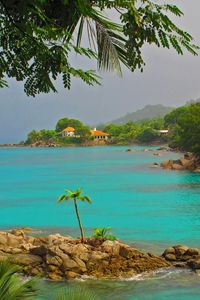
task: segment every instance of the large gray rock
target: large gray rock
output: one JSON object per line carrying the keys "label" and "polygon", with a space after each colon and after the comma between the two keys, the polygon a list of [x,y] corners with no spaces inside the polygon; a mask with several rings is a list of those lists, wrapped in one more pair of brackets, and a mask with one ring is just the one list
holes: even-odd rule
{"label": "large gray rock", "polygon": [[43,256],[45,256],[48,252],[48,248],[46,246],[42,245],[40,246],[37,247],[37,246],[30,248],[30,253],[34,255]]}
{"label": "large gray rock", "polygon": [[200,269],[200,260],[194,260],[196,259],[192,260],[191,260],[187,262],[187,265],[193,269],[193,270]]}
{"label": "large gray rock", "polygon": [[168,254],[175,254],[175,250],[174,247],[171,247],[167,248],[164,252],[162,256],[164,256],[164,257]]}
{"label": "large gray rock", "polygon": [[12,234],[8,233],[7,238],[7,244],[9,247],[13,247],[18,248],[23,242],[23,237],[21,236],[16,236]]}
{"label": "large gray rock", "polygon": [[70,270],[79,269],[79,267],[77,263],[66,254],[63,254],[61,258],[62,258],[62,265],[65,271],[66,270]]}
{"label": "large gray rock", "polygon": [[78,257],[84,260],[88,260],[88,255],[91,250],[92,247],[88,245],[82,244],[74,244],[74,245],[69,243],[66,243],[59,245],[59,249],[65,253],[72,256]]}
{"label": "large gray rock", "polygon": [[102,250],[103,251],[111,254],[112,255],[119,255],[121,244],[117,241],[112,241],[106,240],[108,241],[103,242],[101,246]]}
{"label": "large gray rock", "polygon": [[7,245],[7,236],[5,234],[1,234],[0,232],[0,245]]}
{"label": "large gray rock", "polygon": [[41,257],[35,255],[27,254],[17,254],[11,257],[10,258],[11,262],[18,265],[29,266],[35,266],[41,264],[43,261]]}
{"label": "large gray rock", "polygon": [[175,255],[173,254],[169,254],[171,253],[165,255],[165,259],[169,261],[176,261],[177,259]]}
{"label": "large gray rock", "polygon": [[172,165],[172,169],[174,170],[181,171],[179,170],[183,170],[186,168],[182,165],[177,163],[173,163]]}
{"label": "large gray rock", "polygon": [[190,248],[184,245],[176,245],[178,246],[174,246],[175,251],[176,255],[180,256],[184,255],[188,250]]}
{"label": "large gray rock", "polygon": [[199,255],[200,253],[199,249],[195,248],[189,248],[185,254],[187,255],[194,256]]}
{"label": "large gray rock", "polygon": [[123,244],[120,245],[119,255],[125,258],[129,259],[138,255],[138,251],[135,249],[127,245]]}
{"label": "large gray rock", "polygon": [[77,257],[75,258],[74,259],[74,260],[77,264],[81,272],[83,272],[83,273],[87,271],[86,265],[82,260]]}
{"label": "large gray rock", "polygon": [[99,251],[93,251],[91,252],[90,261],[98,261],[106,259],[110,256],[108,255],[110,254]]}
{"label": "large gray rock", "polygon": [[16,236],[20,236],[24,237],[25,235],[23,230],[19,229],[12,229],[11,231],[11,235],[12,234]]}
{"label": "large gray rock", "polygon": [[55,245],[59,245],[63,243],[66,243],[74,239],[71,238],[73,237],[67,236],[61,236],[58,232],[57,234],[51,235],[48,236],[48,243],[51,244]]}
{"label": "large gray rock", "polygon": [[52,256],[48,254],[46,256],[46,263],[49,265],[54,265],[59,267],[61,266],[63,262],[61,258],[58,256]]}
{"label": "large gray rock", "polygon": [[74,279],[81,276],[79,275],[81,274],[79,274],[75,272],[70,271],[66,271],[65,274],[65,278],[71,280],[69,279]]}

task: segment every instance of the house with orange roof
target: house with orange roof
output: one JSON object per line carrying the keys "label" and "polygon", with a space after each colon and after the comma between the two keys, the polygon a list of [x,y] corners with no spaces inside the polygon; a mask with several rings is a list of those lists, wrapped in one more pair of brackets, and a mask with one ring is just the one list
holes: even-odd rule
{"label": "house with orange roof", "polygon": [[91,136],[94,137],[95,140],[108,140],[109,136],[109,134],[100,130],[98,130],[95,128],[92,130],[90,130]]}
{"label": "house with orange roof", "polygon": [[75,128],[71,127],[65,127],[67,128],[63,129],[62,133],[62,137],[74,137],[75,135]]}

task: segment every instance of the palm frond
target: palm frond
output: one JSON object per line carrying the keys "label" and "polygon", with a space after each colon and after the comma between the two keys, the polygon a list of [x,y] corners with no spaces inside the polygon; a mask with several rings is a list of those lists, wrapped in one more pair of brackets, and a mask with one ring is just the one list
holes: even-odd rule
{"label": "palm frond", "polygon": [[34,299],[32,298],[36,295],[37,289],[37,279],[34,279],[28,280],[24,282],[17,273],[18,271],[19,273],[19,267],[13,265],[8,261],[4,261],[0,263],[0,299],[2,300],[6,300],[27,299]]}
{"label": "palm frond", "polygon": [[120,61],[124,62],[127,66],[126,60],[125,39],[121,34],[122,30],[122,26],[111,21],[102,15],[101,13],[94,9],[92,9],[90,15],[88,19],[94,22],[95,26],[95,32],[89,21],[88,22],[89,26],[87,28],[88,32],[89,40],[95,38],[97,47],[98,57],[98,68],[101,70],[113,70],[121,74],[122,74],[121,68]]}
{"label": "palm frond", "polygon": [[83,16],[80,18],[80,22],[78,30],[77,39],[76,46],[79,47],[80,47],[83,33],[84,24],[85,20]]}
{"label": "palm frond", "polygon": [[58,203],[62,202],[65,198],[67,196],[63,194],[63,195],[60,196],[57,200]]}
{"label": "palm frond", "polygon": [[82,193],[82,188],[79,187],[76,192],[79,197]]}
{"label": "palm frond", "polygon": [[77,287],[73,288],[66,288],[58,289],[55,294],[51,295],[50,298],[47,299],[51,300],[67,300],[65,299],[74,300],[99,300],[99,298],[91,291],[85,288],[81,287]]}
{"label": "palm frond", "polygon": [[77,199],[85,202],[88,202],[90,205],[92,202],[92,200],[87,196],[81,196]]}
{"label": "palm frond", "polygon": [[65,192],[69,194],[72,194],[74,192],[72,190],[66,189],[65,188]]}

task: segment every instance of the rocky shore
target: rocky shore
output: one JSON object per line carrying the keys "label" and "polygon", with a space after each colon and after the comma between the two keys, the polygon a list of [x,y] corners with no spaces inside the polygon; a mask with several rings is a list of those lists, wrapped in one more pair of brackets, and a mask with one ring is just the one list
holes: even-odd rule
{"label": "rocky shore", "polygon": [[72,279],[84,276],[91,276],[95,278],[127,278],[139,273],[155,270],[161,268],[171,266],[164,258],[148,253],[144,253],[121,242],[117,241],[110,241],[103,239],[97,240],[91,239],[87,239],[82,244],[79,239],[75,239],[68,236],[62,236],[58,234],[46,236],[38,237],[26,235],[23,230],[16,229],[9,232],[0,231],[0,261],[8,259],[13,263],[21,266],[24,274],[32,276],[38,275],[44,277],[54,280]]}
{"label": "rocky shore", "polygon": [[176,246],[170,247],[166,249],[162,255],[162,257],[163,257],[175,267],[182,268],[190,268],[196,272],[199,273],[200,271],[200,250],[196,248],[190,248],[186,246],[182,245],[178,245]]}
{"label": "rocky shore", "polygon": [[30,144],[27,144],[22,142],[18,144],[0,144],[0,147],[5,148],[14,148],[18,147],[35,148],[50,148],[67,147],[71,147],[84,146],[82,147],[89,146],[100,146],[111,145],[112,143],[108,141],[102,140],[90,140],[92,141],[88,141],[80,143],[76,143],[66,144],[56,143],[52,141],[38,141],[34,143]]}
{"label": "rocky shore", "polygon": [[39,276],[58,281],[62,280],[79,278],[83,276],[89,276],[95,278],[128,278],[140,273],[156,270],[160,268],[171,267],[180,267],[191,268],[195,270],[200,270],[200,250],[183,246],[177,246],[171,247],[165,250],[161,257],[150,253],[144,253],[119,241],[111,241],[103,239],[96,240],[91,238],[85,239],[84,243],[80,243],[80,239],[75,239],[71,237],[58,234],[46,236],[31,236],[20,229],[14,229],[8,232],[0,231],[0,261],[8,259],[13,263],[21,266],[23,274],[30,276]]}
{"label": "rocky shore", "polygon": [[196,156],[191,153],[186,153],[182,158],[175,160],[168,160],[161,163],[161,167],[164,169],[178,170],[179,171],[184,170],[188,170],[193,172],[200,173],[200,160]]}

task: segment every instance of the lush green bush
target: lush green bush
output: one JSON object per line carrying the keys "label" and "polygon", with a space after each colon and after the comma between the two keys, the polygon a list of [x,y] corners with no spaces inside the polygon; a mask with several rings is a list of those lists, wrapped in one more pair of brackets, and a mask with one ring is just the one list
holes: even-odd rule
{"label": "lush green bush", "polygon": [[190,151],[200,156],[200,103],[196,103],[194,104],[178,108],[173,111],[165,117],[165,124],[169,126],[170,131],[169,142],[172,147],[177,147],[183,150]]}
{"label": "lush green bush", "polygon": [[128,123],[119,125],[120,124],[110,124],[105,127],[104,130],[110,134],[114,143],[121,144],[129,144],[129,143],[138,141],[143,142],[150,142],[155,140],[156,139],[160,139],[160,135],[158,131],[159,129],[163,129],[164,127],[164,120],[161,118],[157,118],[159,119],[155,119],[141,122],[134,123],[136,122],[129,121]]}
{"label": "lush green bush", "polygon": [[112,234],[111,229],[112,228],[105,227],[103,228],[95,228],[93,234],[93,236],[92,237],[96,239],[102,239],[111,240],[113,241],[118,239]]}
{"label": "lush green bush", "polygon": [[52,141],[52,142],[56,140],[56,134],[55,130],[47,130],[43,129],[39,131],[33,130],[29,133],[28,134],[26,142],[27,144],[31,144],[39,141],[43,141],[45,142]]}
{"label": "lush green bush", "polygon": [[[51,142],[55,142],[62,145],[81,144],[86,141],[89,141],[94,139],[91,135],[89,127],[80,121],[75,119],[63,118],[58,121],[56,125],[56,130],[51,130],[31,131],[28,135],[26,143],[29,144],[34,143],[38,141]],[[164,121],[161,117],[157,119],[149,120],[137,123],[130,121],[125,124],[108,124],[100,129],[110,134],[111,139],[109,141],[110,143],[115,144],[119,144],[123,145],[132,143],[137,141],[144,142],[150,142],[156,139],[160,138],[159,135],[158,130],[164,128]],[[74,133],[76,137],[62,137],[61,132],[65,127],[72,127],[76,130]]]}
{"label": "lush green bush", "polygon": [[137,138],[138,140],[139,141],[145,143],[145,142],[149,142],[154,141],[160,138],[160,136],[159,132],[154,129],[149,127],[150,128],[144,128],[144,130],[139,134]]}
{"label": "lush green bush", "polygon": [[82,122],[76,119],[63,118],[59,120],[58,121],[56,124],[56,128],[54,129],[58,132],[60,132],[67,127],[79,128],[83,128],[81,127],[85,126]]}

